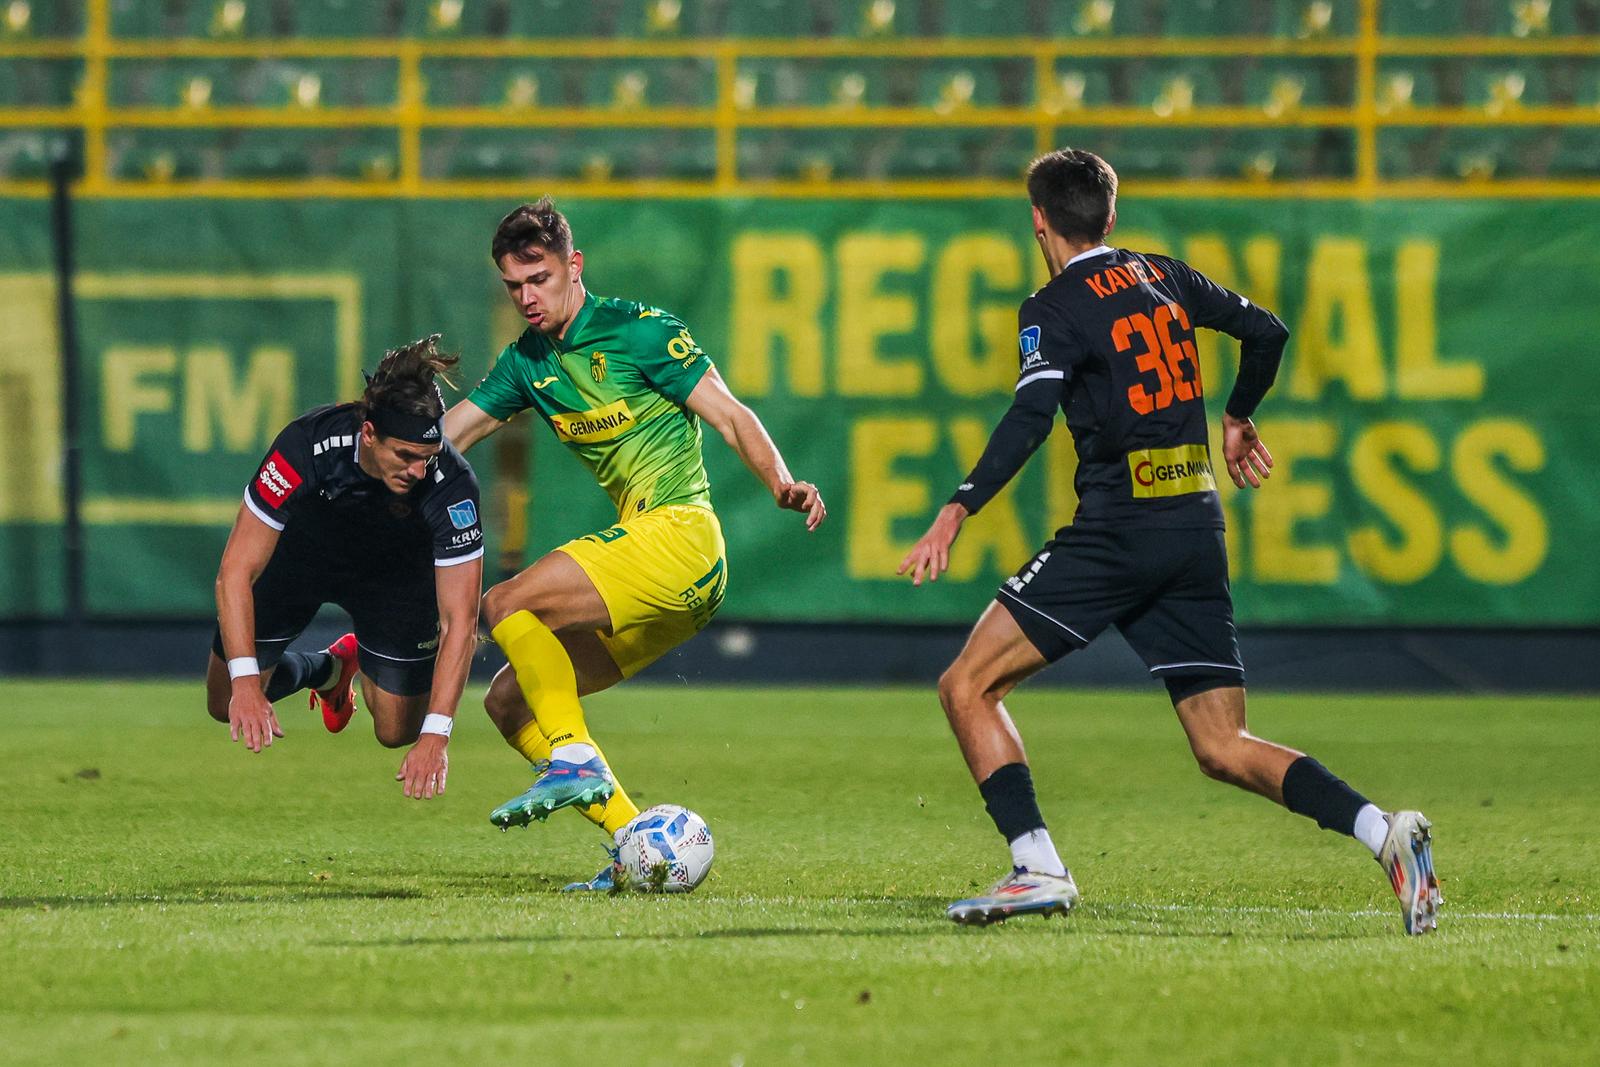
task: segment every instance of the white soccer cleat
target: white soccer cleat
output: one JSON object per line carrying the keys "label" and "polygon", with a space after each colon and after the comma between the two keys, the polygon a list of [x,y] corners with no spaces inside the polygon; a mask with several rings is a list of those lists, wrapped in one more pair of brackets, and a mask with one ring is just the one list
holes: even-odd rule
{"label": "white soccer cleat", "polygon": [[1431,823],[1418,811],[1402,811],[1386,815],[1389,831],[1378,857],[1401,904],[1405,932],[1409,935],[1420,935],[1436,928],[1438,908],[1442,899],[1431,856]]}
{"label": "white soccer cleat", "polygon": [[983,896],[957,901],[947,907],[947,916],[957,923],[982,926],[1018,915],[1037,914],[1042,915],[1065,914],[1078,903],[1080,894],[1069,872],[1062,877],[1030,871],[1022,868],[1013,868],[1010,874],[998,882]]}

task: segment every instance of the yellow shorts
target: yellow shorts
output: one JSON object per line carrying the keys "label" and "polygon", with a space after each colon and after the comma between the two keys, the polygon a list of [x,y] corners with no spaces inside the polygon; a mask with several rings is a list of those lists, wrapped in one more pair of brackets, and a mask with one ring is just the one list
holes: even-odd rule
{"label": "yellow shorts", "polygon": [[721,605],[726,583],[725,545],[718,519],[709,508],[693,505],[668,505],[567,543],[557,549],[572,558],[591,580],[609,610],[613,633],[599,636],[626,679],[701,630]]}

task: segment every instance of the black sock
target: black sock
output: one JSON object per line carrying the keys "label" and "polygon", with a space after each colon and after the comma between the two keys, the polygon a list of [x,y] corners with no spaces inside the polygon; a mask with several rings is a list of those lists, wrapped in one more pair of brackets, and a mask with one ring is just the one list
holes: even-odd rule
{"label": "black sock", "polygon": [[987,810],[998,829],[1008,843],[1033,831],[1046,828],[1038,805],[1029,767],[1022,763],[1013,763],[1001,767],[978,786]]}
{"label": "black sock", "polygon": [[269,704],[315,684],[327,684],[332,678],[333,656],[324,651],[311,653],[285,652],[274,669],[265,691]]}
{"label": "black sock", "polygon": [[1282,789],[1285,805],[1290,811],[1314,819],[1321,828],[1334,830],[1353,837],[1357,813],[1370,802],[1310,756],[1303,756],[1290,765],[1283,780]]}

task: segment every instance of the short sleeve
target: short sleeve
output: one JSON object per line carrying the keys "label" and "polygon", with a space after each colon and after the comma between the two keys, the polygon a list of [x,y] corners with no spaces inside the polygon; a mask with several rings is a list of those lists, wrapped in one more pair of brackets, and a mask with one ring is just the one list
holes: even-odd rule
{"label": "short sleeve", "polygon": [[449,457],[448,464],[450,470],[430,492],[423,511],[430,528],[435,566],[458,566],[483,555],[484,541],[480,513],[479,487],[474,473],[466,461],[457,454]]}
{"label": "short sleeve", "polygon": [[1084,352],[1072,331],[1066,327],[1044,301],[1036,294],[1024,301],[1019,310],[1019,370],[1016,389],[1020,390],[1037,382],[1053,382],[1057,388],[1070,378],[1077,363],[1083,358]]}
{"label": "short sleeve", "polygon": [[488,374],[467,397],[475,406],[497,420],[506,421],[529,406],[530,402],[515,370],[518,346],[514,343],[502,350]]}
{"label": "short sleeve", "polygon": [[246,489],[244,503],[259,520],[278,531],[284,530],[298,501],[314,491],[307,483],[314,474],[310,441],[303,426],[297,422],[288,425],[277,436]]}
{"label": "short sleeve", "polygon": [[664,312],[652,312],[640,317],[634,327],[633,354],[640,372],[650,385],[668,399],[681,406],[685,405],[689,395],[711,367],[711,361],[694,340],[685,324],[675,317]]}

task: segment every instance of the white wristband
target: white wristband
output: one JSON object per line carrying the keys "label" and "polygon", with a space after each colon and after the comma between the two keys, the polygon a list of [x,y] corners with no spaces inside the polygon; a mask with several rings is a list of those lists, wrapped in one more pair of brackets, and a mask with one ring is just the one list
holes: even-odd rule
{"label": "white wristband", "polygon": [[247,676],[260,675],[261,671],[256,657],[232,657],[227,663],[230,680]]}
{"label": "white wristband", "polygon": [[436,734],[448,738],[452,732],[454,720],[452,716],[436,713],[430,713],[425,716],[420,730],[420,734]]}

